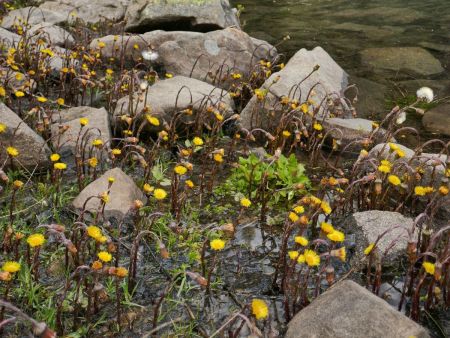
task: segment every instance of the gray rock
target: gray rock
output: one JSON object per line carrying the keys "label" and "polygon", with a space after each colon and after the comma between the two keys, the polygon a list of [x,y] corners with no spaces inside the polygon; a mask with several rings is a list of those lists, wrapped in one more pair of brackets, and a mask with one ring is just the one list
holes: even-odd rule
{"label": "gray rock", "polygon": [[358,91],[356,92],[354,89],[348,89],[345,95],[352,103],[357,93],[357,102],[353,104],[359,117],[372,119],[382,116],[384,117],[386,111],[385,104],[387,89],[385,85],[366,79],[352,76],[349,80],[349,84],[355,84]]}
{"label": "gray rock", "polygon": [[[205,110],[209,105],[219,109],[224,118],[230,117],[233,113],[234,104],[229,94],[224,90],[198,80],[181,76],[174,76],[173,78],[159,81],[149,88],[145,99],[143,93],[140,100],[137,93],[134,97],[134,113],[140,114],[146,105],[150,107],[150,111],[151,115],[160,119],[161,125],[164,121],[169,122],[172,117],[174,112],[180,111],[192,107],[193,111],[201,109]],[[116,109],[114,113],[114,117],[118,117],[125,114],[129,114],[129,95],[120,99],[117,103]],[[156,130],[162,130],[159,126]],[[141,119],[145,116],[141,114]]]}
{"label": "gray rock", "polygon": [[387,47],[385,48],[372,48],[366,49],[361,52],[361,58],[362,64],[376,70],[385,70],[395,72],[403,71],[412,75],[425,76],[435,75],[442,73],[444,69],[439,61],[433,55],[423,48],[417,47]]}
{"label": "gray rock", "polygon": [[30,7],[25,7],[11,11],[4,17],[2,23],[1,21],[1,26],[7,29],[12,29],[15,25],[19,25],[23,27],[25,25],[33,26],[40,23],[44,22],[52,24],[58,24],[64,22],[66,18],[63,13],[57,12],[43,8],[28,6]]}
{"label": "gray rock", "polygon": [[[268,90],[263,107],[255,94],[241,113],[241,126],[247,129],[251,129],[256,127],[269,128],[270,129],[276,126],[278,122],[274,117],[280,109],[279,99],[284,96],[304,102],[310,89],[314,86],[315,95],[310,97],[314,101],[317,106],[322,103],[321,112],[326,104],[324,98],[333,97],[333,99],[342,95],[348,83],[348,75],[321,47],[317,47],[310,51],[302,49],[293,56],[282,70],[271,75],[266,81],[261,88],[263,90]],[[320,68],[303,81],[313,70],[318,64]],[[292,89],[299,85],[296,91]]]}
{"label": "gray rock", "polygon": [[386,337],[395,338],[415,337],[420,338],[429,338],[428,332],[422,327],[391,307],[383,300],[352,281],[347,280],[337,284],[314,300],[309,306],[298,313],[290,322],[285,338],[355,338],[359,337],[374,338]]}
{"label": "gray rock", "polygon": [[[92,140],[99,138],[104,142],[106,150],[109,146],[109,142],[111,138],[111,132],[110,130],[108,113],[104,107],[98,109],[86,106],[83,106],[62,110],[57,114],[60,116],[53,116],[53,122],[51,129],[54,148],[59,150],[60,154],[65,155],[76,154],[76,146],[77,140],[81,127],[79,120],[81,118],[89,118],[89,124],[83,128],[80,139],[84,139],[87,145],[86,148],[90,149]],[[59,130],[60,126],[69,126],[68,130],[59,136]]]}
{"label": "gray rock", "polygon": [[[115,37],[111,35],[98,39],[93,40],[90,45],[90,49],[98,49],[100,41],[105,43],[105,47],[101,49],[102,57],[107,58],[113,57],[120,61],[122,52],[127,59],[142,60],[141,52],[151,49],[157,52],[159,56],[155,63],[164,67],[166,71],[175,75],[181,75],[189,77],[191,73],[194,78],[214,84],[225,85],[230,72],[248,73],[257,61],[264,58],[271,59],[276,56],[276,51],[271,45],[267,44],[271,51],[271,55],[267,55],[264,48],[259,47],[254,54],[256,47],[252,39],[244,32],[235,28],[228,28],[223,30],[219,30],[206,33],[190,32],[177,32],[153,31],[141,35],[123,36]],[[139,48],[135,49],[136,44]]]}
{"label": "gray rock", "polygon": [[[36,168],[40,169],[48,167],[50,162],[49,158],[50,150],[43,138],[36,133],[17,115],[4,104],[0,102],[0,123],[6,126],[6,130],[2,133],[0,133],[0,144],[2,145],[0,148],[1,158],[6,159],[6,147],[11,146],[15,147],[19,151],[19,155],[13,160],[13,164],[17,169],[25,168],[33,171]],[[10,161],[7,161],[5,166],[9,167]]]}
{"label": "gray rock", "polygon": [[114,0],[98,0],[94,1],[88,0],[57,0],[55,1],[48,1],[41,4],[39,8],[51,11],[58,13],[64,16],[64,22],[68,23],[72,23],[77,19],[79,19],[86,23],[94,24],[106,20],[118,21],[124,18],[126,7],[128,1],[124,0],[120,1]]}
{"label": "gray rock", "polygon": [[[106,218],[114,217],[120,219],[126,214],[133,205],[135,200],[139,200],[145,203],[147,199],[142,192],[134,182],[133,179],[128,176],[119,168],[116,168],[109,170],[96,180],[92,182],[83,189],[73,202],[73,206],[79,211],[81,211],[87,199],[93,196],[97,196],[108,190],[108,178],[112,176],[115,180],[110,189],[109,202],[106,203],[104,212]],[[86,205],[86,210],[92,213],[96,213],[98,211],[100,204],[100,199],[96,198],[91,198]]]}
{"label": "gray rock", "polygon": [[127,23],[125,29],[131,32],[144,32],[156,29],[182,30],[209,31],[234,26],[239,27],[239,22],[235,13],[227,0],[197,0],[193,1],[179,0],[132,0],[127,9],[125,17]]}
{"label": "gray rock", "polygon": [[[323,125],[325,133],[329,132],[329,136],[336,140],[339,140],[341,147],[346,146],[353,141],[360,140],[370,137],[373,130],[372,121],[366,119],[356,118],[347,119],[337,118],[332,118],[324,120]],[[372,138],[376,144],[382,141],[385,134],[385,129],[379,129],[373,133]],[[349,149],[359,148],[356,143],[354,147],[350,146]]]}
{"label": "gray rock", "polygon": [[[408,163],[413,169],[419,166],[424,169],[424,172],[422,185],[432,185],[436,187],[440,186],[441,182],[441,179],[445,177],[445,164],[448,160],[447,155],[443,155],[428,153],[421,153],[420,155],[416,155],[412,161],[415,151],[400,144],[396,145],[404,152],[405,156],[402,158],[397,159],[394,153],[390,151],[389,145],[385,143],[381,143],[372,148],[369,152],[369,157],[389,160],[390,162]],[[433,173],[434,171],[434,179],[431,181]]]}
{"label": "gray rock", "polygon": [[431,109],[426,112],[422,119],[422,122],[426,130],[435,133],[440,133],[450,137],[450,103],[445,103]]}
{"label": "gray rock", "polygon": [[9,47],[17,46],[18,42],[21,40],[21,36],[12,32],[8,31],[8,30],[1,27],[0,28],[0,47],[2,47],[2,46],[6,49],[11,48]]}
{"label": "gray rock", "polygon": [[36,86],[35,81],[29,78],[28,74],[24,74],[20,72],[17,72],[9,68],[4,68],[0,66],[0,81],[6,88],[10,89],[13,93],[19,90],[26,92],[33,92]]}
{"label": "gray rock", "polygon": [[[381,234],[388,231],[377,243],[378,252],[382,255],[388,249],[387,259],[386,263],[395,260],[401,256],[406,254],[406,248],[408,240],[408,229],[410,232],[413,228],[413,219],[405,217],[401,214],[397,212],[370,210],[371,211],[358,212],[353,214],[345,219],[343,226],[348,234],[355,234],[358,254],[359,256],[369,244],[374,243]],[[416,230],[415,235],[418,235]],[[398,226],[398,228],[393,228]],[[395,245],[391,248],[389,247]]]}
{"label": "gray rock", "polygon": [[40,39],[46,42],[51,45],[63,47],[69,47],[74,44],[74,39],[72,35],[64,29],[58,26],[52,25],[54,24],[44,22],[36,25],[30,28],[27,32],[31,37],[33,41]]}

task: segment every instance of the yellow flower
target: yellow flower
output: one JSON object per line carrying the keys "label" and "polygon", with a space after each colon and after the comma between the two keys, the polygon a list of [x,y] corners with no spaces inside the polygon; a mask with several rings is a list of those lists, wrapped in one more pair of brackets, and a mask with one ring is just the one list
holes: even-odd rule
{"label": "yellow flower", "polygon": [[111,69],[107,69],[106,72],[106,74],[111,75],[115,72]]}
{"label": "yellow flower", "polygon": [[223,115],[218,112],[215,112],[214,114],[215,116],[218,121],[223,121],[224,118]]}
{"label": "yellow flower", "polygon": [[416,186],[414,189],[415,195],[420,196],[424,196],[426,193],[426,191],[424,187],[422,186]]}
{"label": "yellow flower", "polygon": [[103,203],[105,203],[105,204],[109,202],[110,198],[108,192],[109,191],[106,191],[102,193],[101,192],[100,197]]}
{"label": "yellow flower", "polygon": [[399,146],[398,145],[393,143],[389,143],[389,146],[392,151],[395,151],[399,149]]}
{"label": "yellow flower", "polygon": [[251,202],[247,197],[246,199],[245,197],[241,199],[240,202],[241,206],[247,208],[251,206]]}
{"label": "yellow flower", "polygon": [[50,158],[52,162],[55,162],[59,160],[60,159],[60,155],[56,153],[55,153],[51,155]]}
{"label": "yellow flower", "polygon": [[387,165],[383,165],[383,164],[379,166],[378,169],[380,172],[385,173],[389,173],[391,171],[391,167]]}
{"label": "yellow flower", "polygon": [[98,41],[98,46],[100,49],[105,47],[106,45],[106,43],[102,41]]}
{"label": "yellow flower", "polygon": [[95,270],[100,270],[103,266],[102,262],[101,262],[97,260],[93,262],[91,266],[92,269]]}
{"label": "yellow flower", "polygon": [[219,251],[224,249],[225,245],[225,241],[224,241],[220,239],[215,239],[211,241],[210,244],[211,249],[216,250],[214,251]]}
{"label": "yellow flower", "polygon": [[102,232],[100,228],[94,225],[90,225],[92,226],[88,226],[86,230],[87,230],[88,237],[89,236],[95,239],[100,238],[102,236]]}
{"label": "yellow flower", "polygon": [[318,123],[314,123],[313,128],[318,131],[321,131],[323,129],[322,125]]}
{"label": "yellow flower", "polygon": [[177,165],[176,167],[175,165],[174,172],[179,175],[183,175],[187,172],[187,168],[181,165]]}
{"label": "yellow flower", "polygon": [[292,212],[290,212],[288,216],[288,217],[291,221],[295,223],[297,220],[298,222],[299,217],[296,213]]}
{"label": "yellow flower", "polygon": [[0,86],[0,96],[2,97],[6,96],[6,91],[4,87],[2,86]]}
{"label": "yellow flower", "polygon": [[42,246],[45,242],[45,237],[41,234],[38,233],[30,235],[27,239],[27,243],[28,243],[30,247],[37,247]]}
{"label": "yellow flower", "polygon": [[47,100],[47,98],[40,96],[38,98],[37,96],[37,101],[42,102],[40,103],[45,103]]}
{"label": "yellow flower", "polygon": [[56,101],[57,104],[61,106],[64,105],[65,101],[63,98],[58,98]]}
{"label": "yellow flower", "polygon": [[14,157],[18,156],[19,155],[19,151],[15,148],[11,146],[10,146],[6,148],[6,151],[9,156]]}
{"label": "yellow flower", "polygon": [[115,148],[111,150],[111,153],[116,156],[121,155],[121,150],[116,148]]}
{"label": "yellow flower", "polygon": [[375,243],[370,243],[372,244],[368,244],[370,245],[364,249],[364,253],[366,256],[369,255],[372,251],[375,245]]}
{"label": "yellow flower", "polygon": [[65,163],[61,162],[56,162],[58,163],[54,163],[54,169],[59,170],[64,170],[68,167],[67,166]]}
{"label": "yellow flower", "polygon": [[213,156],[214,160],[218,163],[222,163],[223,161],[223,155],[219,153],[215,153]]}
{"label": "yellow flower", "polygon": [[23,182],[19,180],[16,180],[13,182],[14,188],[19,189],[25,184]]}
{"label": "yellow flower", "polygon": [[301,245],[302,246],[307,246],[309,242],[305,237],[301,236],[296,236],[295,238],[295,242]]}
{"label": "yellow flower", "polygon": [[449,189],[445,186],[440,186],[439,188],[439,192],[440,194],[445,196],[446,195],[449,193]]}
{"label": "yellow flower", "polygon": [[303,206],[299,205],[299,206],[294,207],[294,209],[293,209],[295,213],[299,214],[304,213],[305,210]]}
{"label": "yellow flower", "polygon": [[290,258],[290,259],[295,260],[298,258],[299,254],[299,252],[297,251],[289,251],[288,254]]}
{"label": "yellow flower", "polygon": [[399,177],[395,175],[389,175],[388,177],[388,181],[395,186],[397,186],[401,184],[401,181]]}
{"label": "yellow flower", "polygon": [[332,211],[332,210],[328,203],[324,201],[322,201],[321,204],[321,208],[326,215],[327,213],[327,215],[331,213]]}
{"label": "yellow flower", "polygon": [[115,178],[111,176],[109,177],[108,178],[108,182],[111,184],[115,182]]}
{"label": "yellow flower", "polygon": [[96,157],[93,157],[89,159],[88,160],[89,167],[90,165],[93,169],[94,168],[98,165],[98,161]]}
{"label": "yellow flower", "polygon": [[145,183],[143,187],[144,192],[148,194],[154,191],[154,187],[153,187],[147,183]]}
{"label": "yellow flower", "polygon": [[147,120],[151,125],[155,126],[159,126],[160,124],[160,123],[159,119],[155,117],[150,115],[151,114],[146,114],[145,116]]}
{"label": "yellow flower", "polygon": [[285,130],[282,132],[283,137],[287,138],[291,136],[291,133],[289,131]]}
{"label": "yellow flower", "polygon": [[79,122],[81,126],[85,126],[88,125],[89,121],[89,119],[87,118],[81,118],[80,117]]}
{"label": "yellow flower", "polygon": [[430,262],[423,262],[422,266],[423,266],[426,272],[427,273],[431,275],[434,275],[435,271],[435,264],[434,264]]}
{"label": "yellow flower", "polygon": [[92,145],[96,147],[102,146],[103,145],[103,141],[100,139],[95,139],[92,141]]}
{"label": "yellow flower", "polygon": [[10,273],[14,273],[20,270],[21,265],[20,264],[20,263],[13,261],[8,261],[4,263],[2,267],[2,270]]}
{"label": "yellow flower", "polygon": [[396,152],[396,154],[399,158],[403,158],[405,156],[405,152],[400,149],[397,149]]}
{"label": "yellow flower", "polygon": [[186,180],[185,185],[186,183],[186,186],[190,187],[188,188],[193,188],[194,187],[194,183],[190,180]]}
{"label": "yellow flower", "polygon": [[297,263],[300,264],[306,263],[305,262],[305,258],[304,254],[303,254],[299,255],[299,256],[297,260]]}
{"label": "yellow flower", "polygon": [[241,74],[237,73],[232,73],[231,75],[233,79],[239,79],[243,76]]}
{"label": "yellow flower", "polygon": [[196,146],[200,146],[204,144],[203,140],[199,137],[194,137],[193,141],[191,142]]}
{"label": "yellow flower", "polygon": [[252,312],[256,319],[258,320],[267,318],[269,313],[269,310],[267,305],[263,300],[259,299],[253,299],[252,302]]}
{"label": "yellow flower", "polygon": [[334,242],[343,242],[345,238],[345,236],[343,232],[336,230],[333,231],[327,235],[328,239],[329,239]]}
{"label": "yellow flower", "polygon": [[346,260],[346,251],[345,247],[340,247],[342,248],[336,249],[331,251],[331,256],[339,258],[342,262],[345,262]]}
{"label": "yellow flower", "polygon": [[115,270],[115,275],[118,277],[123,278],[127,276],[128,274],[128,270],[126,268],[122,267],[117,267]]}
{"label": "yellow flower", "polygon": [[335,231],[333,226],[329,223],[325,222],[322,222],[321,225],[321,229],[324,233],[329,234],[333,232],[334,231]]}
{"label": "yellow flower", "polygon": [[159,200],[163,200],[167,195],[166,191],[162,189],[158,188],[159,189],[155,189],[153,194],[156,199]]}
{"label": "yellow flower", "polygon": [[1,133],[5,132],[7,128],[5,124],[1,123],[0,124],[0,133]]}
{"label": "yellow flower", "polygon": [[24,92],[20,91],[16,91],[15,94],[15,96],[19,98],[24,96],[25,95]]}
{"label": "yellow flower", "polygon": [[103,251],[102,251],[97,254],[97,255],[100,260],[104,262],[110,262],[112,260],[112,256],[109,252]]}
{"label": "yellow flower", "polygon": [[313,266],[318,266],[320,263],[320,257],[315,251],[311,250],[305,250],[304,254],[305,260],[308,266],[312,267]]}
{"label": "yellow flower", "polygon": [[165,76],[167,78],[172,78],[173,76],[174,75],[170,73],[166,73]]}

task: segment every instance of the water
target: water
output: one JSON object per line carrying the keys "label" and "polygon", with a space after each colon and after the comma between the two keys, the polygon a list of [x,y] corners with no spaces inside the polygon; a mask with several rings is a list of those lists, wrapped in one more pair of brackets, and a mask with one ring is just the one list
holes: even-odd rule
{"label": "water", "polygon": [[[321,45],[351,76],[351,81],[357,84],[360,90],[359,116],[369,118],[380,119],[395,103],[408,101],[408,95],[413,95],[418,88],[425,85],[431,87],[439,99],[450,98],[450,0],[313,0],[233,0],[233,5],[242,4],[246,8],[241,17],[244,30],[251,35],[266,40],[275,45],[281,42],[285,36],[289,35],[290,39],[283,41],[277,48],[288,58],[301,48],[310,49]],[[364,64],[360,53],[367,48],[379,48],[381,47],[419,47],[424,49],[426,54],[431,53],[426,61],[412,58],[411,62],[416,62],[417,69],[430,62],[440,63],[445,70],[438,74],[431,74],[409,69],[397,71],[387,70]],[[437,136],[423,131],[420,116],[410,116],[407,121],[408,125],[419,128],[425,140]]]}

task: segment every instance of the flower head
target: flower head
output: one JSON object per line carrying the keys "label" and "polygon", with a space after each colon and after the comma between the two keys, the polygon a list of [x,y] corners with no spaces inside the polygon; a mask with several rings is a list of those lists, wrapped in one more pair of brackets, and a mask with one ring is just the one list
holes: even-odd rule
{"label": "flower head", "polygon": [[321,225],[321,229],[324,233],[329,234],[333,232],[334,231],[334,227],[329,223],[325,222],[322,222]]}
{"label": "flower head", "polygon": [[305,250],[304,254],[303,254],[305,258],[305,262],[306,262],[308,266],[312,267],[314,266],[318,266],[320,263],[320,257],[315,251],[311,250],[307,249],[309,250]]}
{"label": "flower head", "polygon": [[375,243],[371,243],[370,245],[365,248],[364,253],[366,256],[370,254],[374,248],[375,247]]}
{"label": "flower head", "polygon": [[145,116],[147,121],[152,125],[155,126],[159,126],[160,124],[160,123],[159,119],[149,114],[146,114]]}
{"label": "flower head", "polygon": [[175,165],[174,172],[179,175],[183,175],[187,172],[187,168],[185,166],[181,165],[177,165],[176,167]]}
{"label": "flower head", "polygon": [[165,190],[158,188],[156,189],[155,189],[153,193],[154,197],[158,200],[162,200],[167,196],[167,192]]}
{"label": "flower head", "polygon": [[192,143],[196,146],[200,146],[204,144],[203,140],[199,137],[194,137],[194,140],[193,138]]}
{"label": "flower head", "polygon": [[255,316],[257,320],[264,319],[268,317],[269,312],[267,304],[262,300],[260,299],[253,299],[252,302],[252,312],[254,316]]}
{"label": "flower head", "polygon": [[112,260],[112,256],[109,252],[103,251],[102,251],[97,254],[98,257],[101,261],[106,263],[111,261]]}
{"label": "flower head", "polygon": [[328,239],[329,239],[334,242],[343,242],[345,238],[345,236],[343,232],[336,230],[333,231],[327,235]]}
{"label": "flower head", "polygon": [[86,230],[87,230],[88,237],[89,236],[95,239],[100,238],[102,236],[102,232],[100,228],[94,225],[90,225],[92,226],[88,226]]}
{"label": "flower head", "polygon": [[302,246],[307,246],[309,242],[305,237],[301,236],[296,236],[295,238],[295,242],[301,245]]}
{"label": "flower head", "polygon": [[27,243],[28,243],[30,247],[37,247],[42,246],[45,242],[45,237],[41,234],[38,233],[30,235],[27,239]]}
{"label": "flower head", "polygon": [[142,51],[141,54],[143,59],[149,61],[156,61],[158,59],[159,55],[157,52],[148,50],[144,50],[146,51]]}
{"label": "flower head", "polygon": [[289,251],[288,254],[290,258],[290,259],[295,260],[298,258],[299,254],[299,252],[297,251]]}
{"label": "flower head", "polygon": [[4,263],[2,267],[2,270],[9,273],[14,273],[20,270],[21,264],[15,261],[8,261]]}
{"label": "flower head", "polygon": [[60,159],[60,155],[56,153],[55,153],[51,155],[50,158],[51,161],[54,162],[58,161]]}
{"label": "flower head", "polygon": [[423,262],[422,266],[423,266],[426,272],[427,273],[431,275],[434,275],[435,271],[435,264],[434,264],[430,262]]}
{"label": "flower head", "polygon": [[54,169],[59,170],[65,170],[67,168],[67,164],[62,162],[56,162],[58,163],[54,163]]}
{"label": "flower head", "polygon": [[87,118],[81,118],[80,117],[79,122],[82,127],[88,125],[89,121],[89,119]]}
{"label": "flower head", "polygon": [[9,156],[14,157],[18,156],[19,155],[19,151],[15,148],[11,146],[10,146],[6,148],[6,151]]}
{"label": "flower head", "polygon": [[225,246],[225,241],[224,241],[220,239],[215,239],[210,242],[210,246],[212,250],[219,251],[223,250]]}
{"label": "flower head", "polygon": [[250,207],[252,203],[251,202],[249,199],[244,197],[244,199],[243,197],[240,201],[240,203],[242,207],[246,208]]}
{"label": "flower head", "polygon": [[401,184],[401,181],[399,177],[395,175],[389,175],[388,178],[388,180],[392,185],[397,186]]}

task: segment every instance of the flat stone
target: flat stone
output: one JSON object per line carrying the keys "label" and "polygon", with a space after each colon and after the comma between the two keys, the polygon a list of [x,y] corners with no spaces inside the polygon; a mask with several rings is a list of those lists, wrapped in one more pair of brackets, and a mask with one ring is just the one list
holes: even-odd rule
{"label": "flat stone", "polygon": [[[293,56],[282,70],[271,75],[265,82],[261,88],[263,90],[268,90],[263,107],[255,94],[251,99],[242,112],[240,122],[241,126],[247,129],[259,128],[270,129],[276,127],[278,121],[275,117],[280,108],[280,98],[284,96],[304,102],[309,91],[314,85],[315,95],[310,98],[317,104],[321,103],[325,97],[331,97],[336,98],[336,95],[341,96],[348,84],[348,75],[321,47],[317,47],[310,51],[302,49]],[[319,69],[308,76],[318,64]],[[292,89],[298,85],[297,91]]]}
{"label": "flat stone", "polygon": [[[76,142],[81,129],[79,121],[80,118],[88,118],[89,124],[83,128],[80,139],[84,139],[87,145],[90,149],[92,140],[97,139],[101,139],[105,143],[109,142],[111,138],[111,132],[110,130],[108,113],[104,107],[98,109],[86,106],[82,106],[61,110],[59,113],[52,116],[54,122],[51,127],[53,143],[55,149],[60,149],[60,154],[64,155],[64,156],[76,154]],[[59,136],[59,126],[69,126],[68,130]],[[108,143],[104,147],[109,148]]]}
{"label": "flat stone", "polygon": [[[0,122],[6,126],[6,130],[2,133],[0,133],[0,143],[3,145],[0,148],[1,158],[6,159],[6,147],[11,146],[15,147],[19,152],[18,156],[14,158],[13,163],[16,169],[24,168],[30,170],[46,168],[49,166],[50,162],[49,158],[50,154],[50,150],[43,138],[33,130],[16,114],[4,104],[0,102]],[[6,166],[9,167],[10,161],[6,161]]]}
{"label": "flat stone", "polygon": [[431,42],[424,41],[419,43],[418,44],[418,45],[424,48],[441,52],[446,53],[450,53],[450,46],[448,45],[435,43]]}
{"label": "flat stone", "polygon": [[[146,99],[138,99],[137,93],[134,97],[133,106],[136,114],[140,114],[145,107],[144,103],[149,106],[151,115],[168,122],[172,119],[174,113],[188,108],[192,108],[195,116],[195,111],[201,109],[205,111],[208,106],[216,107],[226,119],[233,114],[234,102],[228,93],[222,89],[213,86],[207,83],[191,78],[180,76],[175,76],[174,78],[159,81],[150,87],[147,92]],[[114,114],[116,118],[122,115],[129,113],[129,95],[118,100]],[[161,130],[160,126],[154,130]],[[115,123],[118,120],[114,119]]]}
{"label": "flat stone", "polygon": [[179,30],[209,31],[234,26],[239,27],[239,22],[235,13],[227,0],[131,0],[125,15],[125,19],[127,23],[125,29],[131,32],[145,32],[156,29]]}
{"label": "flat stone", "polygon": [[404,32],[404,28],[399,27],[387,26],[375,26],[360,24],[350,22],[346,22],[331,26],[330,28],[336,30],[348,31],[362,33],[368,37],[372,39],[380,39],[388,37],[394,35],[400,34]]}
{"label": "flat stone", "polygon": [[443,134],[450,137],[450,103],[444,103],[433,108],[425,112],[425,113],[422,119],[422,122],[426,130],[430,131],[430,132]]}
{"label": "flat stone", "polygon": [[365,9],[361,8],[343,9],[335,12],[336,16],[354,20],[357,19],[363,19],[370,18],[371,20],[378,19],[379,22],[389,24],[395,23],[398,24],[407,24],[425,18],[425,13],[406,7],[397,7],[379,6],[377,7],[367,8]]}
{"label": "flat stone", "polygon": [[388,47],[384,48],[372,48],[366,49],[360,52],[362,64],[369,67],[374,68],[374,70],[386,70],[396,72],[403,71],[412,75],[425,76],[429,76],[442,73],[444,69],[439,61],[433,55],[423,48],[417,47]]}
{"label": "flat stone", "polygon": [[[273,46],[266,43],[267,48],[256,48],[254,41],[244,32],[235,28],[228,28],[207,33],[191,32],[168,32],[159,30],[146,33],[141,35],[121,36],[116,37],[112,35],[93,40],[90,45],[91,49],[98,50],[100,41],[106,44],[101,50],[103,58],[114,58],[119,61],[122,51],[128,60],[142,61],[142,52],[151,49],[159,54],[159,58],[153,63],[164,68],[166,72],[187,77],[192,77],[210,83],[222,86],[226,86],[231,79],[228,74],[232,72],[239,73],[247,73],[251,71],[253,65],[261,59],[272,59],[277,53]],[[266,53],[270,49],[270,56]]]}
{"label": "flat stone", "polygon": [[375,119],[373,118],[384,117],[386,111],[385,104],[387,89],[385,85],[363,78],[351,76],[348,83],[356,85],[357,91],[353,89],[348,89],[345,94],[348,99],[352,102],[357,92],[357,102],[354,104],[358,117]]}
{"label": "flat stone", "polygon": [[[393,152],[390,149],[387,143],[378,144],[370,150],[368,156],[373,158],[386,159],[392,162],[406,163],[413,168],[420,166],[424,169],[424,173],[422,185],[432,185],[438,188],[441,184],[441,179],[445,177],[445,164],[448,160],[447,155],[442,154],[442,155],[430,153],[421,153],[420,155],[416,155],[412,161],[415,151],[400,144],[396,144],[406,155],[402,158],[397,158]],[[434,171],[434,178],[432,182],[431,180]]]}
{"label": "flat stone", "polygon": [[[393,229],[385,234],[377,243],[378,250],[382,255],[392,244],[396,244],[388,251],[386,263],[397,259],[401,256],[406,254],[406,250],[408,239],[408,230],[412,230],[414,222],[412,218],[408,218],[397,212],[370,210],[371,211],[358,212],[353,214],[345,219],[343,226],[348,234],[355,234],[358,254],[361,254],[368,245],[375,242],[379,236],[388,230]],[[414,233],[417,235],[417,231]]]}
{"label": "flat stone", "polygon": [[69,47],[74,44],[74,39],[72,35],[64,29],[58,26],[52,25],[54,24],[44,22],[31,27],[27,32],[34,42],[39,39],[44,41],[51,45],[63,47]]}
{"label": "flat stone", "polygon": [[[120,168],[116,168],[109,170],[96,180],[92,182],[83,189],[73,202],[73,205],[79,213],[81,211],[86,200],[92,196],[97,196],[108,190],[108,178],[113,176],[115,180],[110,189],[109,202],[106,203],[104,212],[106,218],[114,217],[120,219],[125,215],[133,205],[135,200],[140,200],[145,203],[147,199],[131,178],[124,173]],[[100,206],[100,199],[96,198],[91,198],[86,205],[86,210],[93,213],[97,212]]]}
{"label": "flat stone", "polygon": [[40,23],[44,22],[54,24],[58,24],[64,22],[66,19],[62,13],[53,11],[48,9],[29,6],[30,7],[25,7],[11,11],[4,17],[2,23],[1,21],[1,26],[7,29],[12,29],[16,25],[24,26],[25,25],[33,26]]}
{"label": "flat stone", "polygon": [[427,330],[391,307],[383,300],[351,280],[347,280],[337,284],[314,300],[310,305],[298,313],[290,322],[285,338],[355,338],[359,337],[372,338],[378,338],[382,337],[397,338],[413,337],[420,338],[430,338]]}

